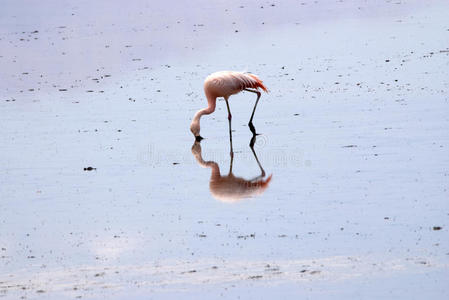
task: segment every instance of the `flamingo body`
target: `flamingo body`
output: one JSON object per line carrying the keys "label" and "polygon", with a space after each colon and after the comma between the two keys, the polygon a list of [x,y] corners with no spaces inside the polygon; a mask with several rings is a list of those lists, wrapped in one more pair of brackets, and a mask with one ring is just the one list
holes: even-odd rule
{"label": "flamingo body", "polygon": [[221,72],[216,72],[210,75],[205,79],[204,86],[204,90],[208,103],[208,107],[200,110],[195,114],[191,124],[190,129],[199,142],[202,138],[200,135],[200,118],[204,115],[210,114],[215,111],[216,103],[216,99],[219,97],[223,97],[226,101],[228,112],[228,118],[230,123],[232,117],[229,106],[228,99],[231,95],[237,94],[243,90],[249,91],[257,94],[257,98],[249,124],[250,128],[255,136],[255,130],[252,124],[252,120],[257,103],[260,97],[259,88],[268,93],[268,90],[259,77],[254,74],[234,71],[219,71]]}
{"label": "flamingo body", "polygon": [[204,84],[204,88],[206,96],[209,95],[215,97],[220,97],[227,98],[232,95],[240,92],[246,88],[252,88],[256,89],[261,88],[266,92],[268,91],[261,80],[255,75],[248,73],[239,72],[231,71],[222,71],[213,73],[206,78]]}
{"label": "flamingo body", "polygon": [[[271,180],[272,174],[266,179],[255,181],[250,181],[240,177],[237,177],[232,174],[225,176],[221,176],[219,168],[216,170],[212,169],[212,173],[209,186],[211,194],[213,195],[213,197],[220,201],[230,203],[238,201],[242,199],[254,197],[263,193],[267,188]],[[217,166],[211,166],[211,168],[217,168]]]}

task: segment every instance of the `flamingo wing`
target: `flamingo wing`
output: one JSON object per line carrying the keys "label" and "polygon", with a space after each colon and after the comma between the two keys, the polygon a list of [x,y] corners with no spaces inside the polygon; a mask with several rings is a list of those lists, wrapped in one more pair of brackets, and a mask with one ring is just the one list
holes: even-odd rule
{"label": "flamingo wing", "polygon": [[249,73],[238,72],[232,71],[222,71],[211,74],[207,77],[205,81],[205,88],[206,92],[212,93],[218,97],[226,97],[238,93],[244,89],[249,88],[258,89],[260,88],[266,92],[268,92],[268,90],[260,78],[253,74]]}

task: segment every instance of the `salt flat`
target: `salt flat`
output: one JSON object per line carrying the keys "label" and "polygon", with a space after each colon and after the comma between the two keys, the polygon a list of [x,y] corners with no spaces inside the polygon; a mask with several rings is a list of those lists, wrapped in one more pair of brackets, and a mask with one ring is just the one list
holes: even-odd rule
{"label": "salt flat", "polygon": [[[56,299],[180,299],[236,299],[310,298],[315,299],[446,299],[449,292],[446,281],[449,274],[448,196],[449,138],[448,96],[449,80],[449,5],[444,1],[303,1],[272,2],[234,1],[219,2],[135,1],[126,5],[118,1],[40,1],[3,1],[0,16],[0,299]],[[254,148],[263,169],[272,179],[267,188],[255,197],[233,201],[218,200],[210,190],[211,169],[202,167],[189,127],[194,112],[207,105],[201,88],[205,77],[216,70],[248,70],[260,76],[271,92],[262,95],[254,121],[259,135]],[[234,176],[249,179],[261,174],[249,144],[251,133],[247,126],[255,95],[243,92],[229,99],[233,116]],[[218,101],[216,113],[202,118],[201,159],[218,164],[222,177],[227,175],[230,163],[227,113],[224,101]]]}

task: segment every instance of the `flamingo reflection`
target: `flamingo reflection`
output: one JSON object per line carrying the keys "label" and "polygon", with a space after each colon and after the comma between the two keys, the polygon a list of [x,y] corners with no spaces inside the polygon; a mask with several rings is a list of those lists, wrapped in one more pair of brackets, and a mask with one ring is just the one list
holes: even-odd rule
{"label": "flamingo reflection", "polygon": [[265,179],[265,172],[259,161],[254,149],[254,145],[256,140],[256,136],[253,136],[250,143],[250,147],[256,161],[260,169],[261,174],[260,175],[248,180],[234,175],[232,171],[234,154],[233,155],[232,140],[231,141],[230,164],[229,173],[225,176],[221,176],[219,165],[213,161],[204,161],[200,142],[195,141],[192,147],[192,153],[200,166],[212,169],[209,188],[213,197],[220,201],[224,202],[233,203],[243,199],[253,197],[262,194],[267,189],[272,178],[272,174]]}

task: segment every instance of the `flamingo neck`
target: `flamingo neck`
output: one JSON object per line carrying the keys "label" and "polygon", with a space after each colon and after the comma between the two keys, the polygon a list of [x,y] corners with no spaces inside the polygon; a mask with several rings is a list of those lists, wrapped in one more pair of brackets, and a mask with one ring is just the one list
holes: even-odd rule
{"label": "flamingo neck", "polygon": [[208,107],[200,110],[196,112],[192,121],[192,124],[198,124],[199,127],[200,125],[200,120],[203,115],[207,115],[213,113],[215,110],[216,102],[216,98],[215,98],[211,96],[207,95],[208,105]]}
{"label": "flamingo neck", "polygon": [[207,114],[204,112],[208,109],[207,108],[203,108],[205,109],[202,109],[196,112],[192,121],[193,124],[193,122],[196,123],[200,123],[200,117],[201,119],[202,115]]}
{"label": "flamingo neck", "polygon": [[216,179],[221,177],[219,165],[214,161],[205,161],[202,157],[201,147],[200,144],[195,144],[197,148],[195,149],[197,150],[192,150],[192,154],[193,153],[196,160],[201,167],[206,168],[210,168],[212,172],[211,175],[211,180]]}

